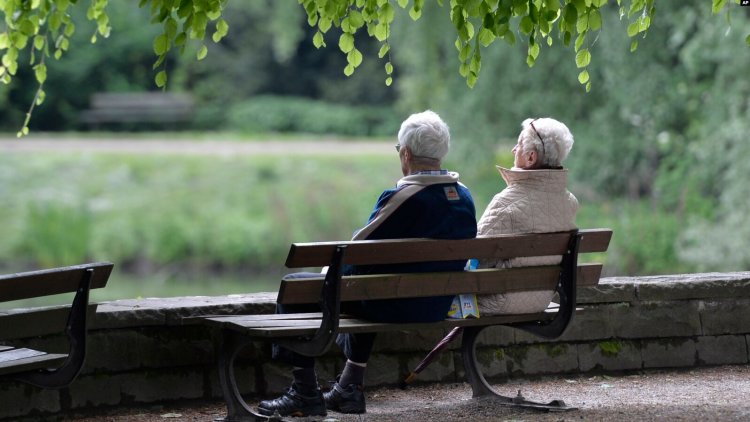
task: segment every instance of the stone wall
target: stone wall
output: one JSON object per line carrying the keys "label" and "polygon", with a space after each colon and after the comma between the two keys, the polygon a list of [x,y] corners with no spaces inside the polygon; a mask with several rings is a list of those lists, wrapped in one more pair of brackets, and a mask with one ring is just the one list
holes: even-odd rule
{"label": "stone wall", "polygon": [[[598,287],[579,290],[579,303],[585,307],[562,338],[546,342],[524,332],[503,327],[488,328],[483,332],[478,354],[488,376],[502,378],[549,374],[606,373],[643,369],[750,363],[750,272],[698,274],[629,278],[603,278]],[[273,313],[275,293],[218,297],[192,297],[114,301],[100,304],[90,326],[88,358],[81,375],[70,387],[59,390],[44,390],[8,380],[0,381],[0,419],[36,418],[97,407],[144,404],[189,399],[211,399],[220,397],[211,331],[184,318],[199,314]],[[441,331],[380,334],[368,370],[368,385],[396,385],[445,334]],[[240,387],[249,394],[262,395],[279,392],[288,385],[288,370],[269,361],[270,347],[261,343],[248,348],[238,370],[238,379],[245,380]],[[458,340],[418,377],[420,381],[458,381],[464,379]],[[65,342],[59,334],[5,341],[50,350],[65,350]],[[319,361],[318,370],[321,381],[333,379],[344,363],[336,347]],[[0,312],[0,325],[18,322],[43,312],[38,309]]]}

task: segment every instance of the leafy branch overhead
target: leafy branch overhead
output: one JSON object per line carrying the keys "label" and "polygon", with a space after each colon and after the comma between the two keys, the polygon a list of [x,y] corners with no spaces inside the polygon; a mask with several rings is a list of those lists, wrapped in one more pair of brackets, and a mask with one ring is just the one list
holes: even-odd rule
{"label": "leafy branch overhead", "polygon": [[[656,13],[655,0],[435,0],[431,6],[443,7],[455,29],[458,69],[470,87],[475,85],[481,69],[482,49],[501,39],[511,45],[520,42],[526,47],[526,63],[533,66],[545,45],[551,48],[556,42],[573,49],[575,63],[579,69],[578,80],[588,91],[591,87],[588,68],[592,62],[591,47],[603,25],[601,9],[607,6],[619,8],[621,18],[628,22],[627,35],[632,38],[631,51],[637,49],[639,37],[644,37]],[[47,76],[46,60],[51,56],[58,60],[69,47],[69,40],[81,22],[74,22],[71,13],[74,8],[86,8],[86,18],[94,24],[90,39],[92,43],[109,36],[112,29],[107,12],[108,0],[0,0],[3,21],[0,25],[0,81],[8,85],[18,73],[20,52],[26,51],[39,86],[19,135],[28,134],[28,123],[34,107],[45,101],[44,83]],[[365,32],[380,42],[379,58],[385,59],[385,85],[392,85],[394,68],[390,54],[391,23],[399,16],[398,9],[406,10],[413,21],[419,19],[425,6],[425,0],[297,0],[306,11],[308,24],[316,29],[312,42],[318,48],[326,46],[325,34],[334,27],[339,28],[338,47],[346,56],[347,64],[343,71],[350,76],[363,61],[363,55],[356,45],[357,34]],[[139,7],[149,9],[152,24],[160,25],[163,31],[153,40],[155,85],[164,89],[168,82],[167,56],[174,49],[184,52],[189,43],[195,46],[197,60],[207,57],[206,35],[210,35],[212,42],[220,42],[230,27],[222,17],[227,0],[140,0]],[[713,14],[725,13],[729,22],[731,3],[739,4],[741,0],[712,0]],[[750,36],[745,40],[750,45]]]}

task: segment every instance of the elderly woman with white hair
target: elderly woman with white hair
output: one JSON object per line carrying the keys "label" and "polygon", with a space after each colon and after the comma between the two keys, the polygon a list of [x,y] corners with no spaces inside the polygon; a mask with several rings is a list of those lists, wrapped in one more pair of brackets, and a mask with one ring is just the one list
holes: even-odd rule
{"label": "elderly woman with white hair", "polygon": [[[566,125],[552,118],[525,119],[516,144],[512,150],[514,157],[514,166],[510,169],[497,167],[508,187],[495,195],[478,222],[478,236],[488,236],[506,234],[537,233],[574,230],[578,201],[567,189],[567,171],[562,167],[562,163],[568,155],[574,142],[573,137]],[[503,294],[481,295],[477,297],[480,315],[532,313],[544,310],[549,304],[553,296],[553,291],[545,292],[523,292]],[[479,268],[503,268],[528,265],[560,264],[561,256],[518,258],[510,260],[485,260],[479,262]]]}
{"label": "elderly woman with white hair", "polygon": [[[450,129],[437,114],[429,110],[408,117],[402,124],[398,133],[397,151],[403,176],[393,188],[385,190],[378,199],[365,227],[355,232],[353,240],[408,238],[464,239],[476,237],[476,218],[473,200],[468,189],[459,182],[459,174],[442,169],[441,165],[450,148]],[[346,413],[366,413],[366,408],[363,390],[365,369],[376,337],[374,333],[339,334],[336,341],[343,351],[347,359],[342,373],[329,391],[321,393],[314,368],[314,358],[300,355],[282,347],[273,346],[273,356],[293,366],[293,384],[281,397],[261,402],[258,407],[259,413],[270,416],[277,412],[282,416],[323,416],[330,410]],[[380,322],[427,322],[443,320],[450,307],[452,296],[407,299],[377,300],[341,303],[341,312]],[[343,274],[365,274],[372,273],[457,271],[464,267],[465,261],[451,261],[369,266],[346,266]],[[278,306],[277,313],[314,312],[320,310],[300,307]],[[309,273],[299,273],[287,277],[299,278],[309,276]]]}

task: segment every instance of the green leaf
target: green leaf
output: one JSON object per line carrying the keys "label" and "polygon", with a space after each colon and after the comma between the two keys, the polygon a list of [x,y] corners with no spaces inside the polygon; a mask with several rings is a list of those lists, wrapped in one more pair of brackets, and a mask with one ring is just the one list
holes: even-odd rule
{"label": "green leaf", "polygon": [[207,55],[208,53],[208,49],[206,45],[205,44],[201,46],[201,47],[197,53],[196,56],[199,61],[204,59]]}
{"label": "green leaf", "polygon": [[638,40],[633,40],[631,43],[630,48],[630,52],[635,52],[638,46]]}
{"label": "green leaf", "polygon": [[386,78],[385,82],[386,86],[391,86],[393,81],[392,76],[391,78],[390,76]]}
{"label": "green leaf", "polygon": [[384,22],[388,23],[392,22],[395,16],[395,10],[391,5],[390,3],[386,3],[380,10],[379,15],[378,14],[380,22]]}
{"label": "green leaf", "polygon": [[344,32],[341,35],[339,39],[339,48],[343,53],[348,53],[354,49],[354,37],[352,34]]}
{"label": "green leaf", "polygon": [[7,32],[1,32],[0,35],[0,50],[3,50],[8,48],[10,44],[8,34]]}
{"label": "green leaf", "polygon": [[387,75],[391,75],[393,72],[393,66],[391,62],[390,61],[385,63],[385,70]]}
{"label": "green leaf", "polygon": [[347,76],[351,76],[354,72],[354,66],[351,65],[353,64],[348,64],[344,69],[344,74]]}
{"label": "green leaf", "polygon": [[577,67],[579,68],[583,68],[589,65],[591,60],[591,55],[588,49],[587,48],[580,50],[576,55],[576,59],[575,57]]}
{"label": "green leaf", "polygon": [[42,62],[34,67],[35,76],[37,81],[39,84],[43,84],[45,81],[47,77],[47,69],[46,67]]}
{"label": "green leaf", "polygon": [[317,31],[313,37],[313,45],[317,48],[325,47],[326,46],[323,35],[320,31]]}
{"label": "green leaf", "polygon": [[349,24],[351,28],[355,30],[360,28],[365,24],[364,19],[362,16],[362,14],[355,10],[353,10],[349,12],[348,20],[349,18]]}
{"label": "green leaf", "polygon": [[726,4],[726,0],[713,0],[712,8],[712,12],[713,14],[717,14],[723,9]]}
{"label": "green leaf", "polygon": [[540,47],[538,43],[534,43],[534,44],[529,46],[528,51],[528,55],[532,57],[535,61],[536,60],[540,52]]}
{"label": "green leaf", "polygon": [[[40,50],[44,47],[46,39],[46,37],[41,35],[38,35],[34,37],[34,48],[38,50]],[[2,45],[0,45],[0,49],[3,49]]]}
{"label": "green leaf", "polygon": [[161,34],[156,37],[153,43],[153,49],[155,54],[159,56],[166,54],[169,48],[169,40],[166,34]]}
{"label": "green leaf", "polygon": [[389,52],[390,48],[389,44],[388,43],[384,43],[381,47],[379,51],[378,56],[380,58],[382,58]]}
{"label": "green leaf", "polygon": [[534,24],[532,20],[529,16],[524,16],[519,24],[519,28],[521,32],[527,35],[531,34],[533,30],[534,26]]}
{"label": "green leaf", "polygon": [[384,22],[379,22],[374,28],[374,34],[373,34],[378,41],[385,41],[388,37],[388,25]]}
{"label": "green leaf", "polygon": [[156,86],[161,88],[165,86],[167,81],[167,74],[165,70],[161,70],[156,74],[155,79]]}
{"label": "green leaf", "polygon": [[462,62],[467,60],[469,57],[471,53],[471,48],[469,44],[465,44],[459,53],[459,58]]}
{"label": "green leaf", "polygon": [[750,35],[748,35],[745,40],[747,45],[750,46]]}
{"label": "green leaf", "polygon": [[398,0],[398,4],[402,9],[407,7],[408,4],[408,0]]}
{"label": "green leaf", "polygon": [[478,38],[480,42],[484,47],[488,47],[495,39],[496,38],[494,33],[488,29],[484,27],[482,27],[479,32]]}
{"label": "green leaf", "polygon": [[592,10],[589,15],[589,27],[590,29],[595,31],[600,29],[602,25],[602,18],[600,12],[597,10]]}
{"label": "green leaf", "polygon": [[351,50],[347,56],[347,60],[349,64],[353,65],[355,68],[359,66],[363,60],[363,56],[361,52],[355,48]]}
{"label": "green leaf", "polygon": [[638,34],[639,30],[639,25],[637,21],[629,24],[627,28],[627,33],[629,37],[633,37]]}
{"label": "green leaf", "polygon": [[586,14],[578,18],[576,25],[576,29],[578,33],[581,33],[586,31],[589,27],[589,16],[590,15]]}
{"label": "green leaf", "polygon": [[584,69],[584,70],[580,72],[578,76],[578,80],[580,84],[586,84],[589,80],[589,75],[588,71]]}

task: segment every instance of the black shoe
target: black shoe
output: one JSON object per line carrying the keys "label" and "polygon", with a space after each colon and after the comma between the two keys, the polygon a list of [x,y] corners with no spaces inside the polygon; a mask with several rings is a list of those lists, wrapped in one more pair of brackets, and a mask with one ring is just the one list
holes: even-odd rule
{"label": "black shoe", "polygon": [[360,414],[366,412],[366,404],[362,385],[352,384],[343,387],[336,381],[330,391],[323,393],[323,397],[327,409],[349,414]]}
{"label": "black shoe", "polygon": [[301,390],[294,382],[291,387],[280,397],[275,399],[262,401],[259,403],[258,410],[260,414],[267,416],[272,416],[276,410],[280,416],[326,416],[327,414],[325,403],[320,389],[316,388],[308,391]]}

